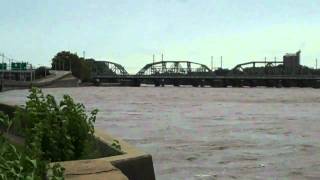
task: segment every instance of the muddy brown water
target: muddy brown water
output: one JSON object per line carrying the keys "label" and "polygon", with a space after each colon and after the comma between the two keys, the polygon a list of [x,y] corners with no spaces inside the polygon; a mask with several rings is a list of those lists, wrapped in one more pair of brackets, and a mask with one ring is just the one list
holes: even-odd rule
{"label": "muddy brown water", "polygon": [[[77,101],[84,103],[88,109],[98,108],[100,110],[96,124],[96,128],[101,128],[125,140],[147,152],[153,156],[155,171],[157,179],[320,179],[320,90],[308,88],[284,88],[280,89],[272,88],[208,88],[174,87],[157,88],[153,87],[80,87],[78,88],[60,88],[44,89],[46,93],[52,94],[59,98],[64,94],[70,94]],[[22,104],[26,99],[28,93],[25,89],[0,93],[0,102]]]}

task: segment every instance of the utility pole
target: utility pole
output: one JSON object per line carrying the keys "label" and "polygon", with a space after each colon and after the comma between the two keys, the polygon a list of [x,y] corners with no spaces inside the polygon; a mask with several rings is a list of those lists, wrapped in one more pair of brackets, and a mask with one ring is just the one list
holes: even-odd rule
{"label": "utility pole", "polygon": [[85,59],[85,51],[83,51],[83,59]]}
{"label": "utility pole", "polygon": [[[45,78],[46,76],[46,69],[47,71],[46,66],[44,66],[44,72],[45,70],[44,74],[45,72]],[[31,71],[32,69],[32,64],[31,66]]]}
{"label": "utility pole", "polygon": [[153,74],[155,70],[154,65],[155,59],[155,55],[153,53],[153,62],[151,70]]}
{"label": "utility pole", "polygon": [[153,53],[153,64],[155,61],[155,55]]}
{"label": "utility pole", "polygon": [[163,52],[161,58],[163,62]]}
{"label": "utility pole", "polygon": [[221,55],[220,60],[220,67],[222,70],[223,61],[223,57]]}
{"label": "utility pole", "polygon": [[31,63],[31,66],[30,79],[32,85],[33,78],[33,74],[32,65]]}
{"label": "utility pole", "polygon": [[[8,68],[10,64],[9,78],[10,81],[11,79],[11,75],[12,77],[11,72],[12,68],[11,67],[11,61],[13,61],[13,59],[9,59],[9,63]],[[9,68],[8,69],[9,71]]]}
{"label": "utility pole", "polygon": [[316,71],[317,69],[318,63],[318,59],[316,57]]}
{"label": "utility pole", "polygon": [[69,71],[72,71],[71,66],[71,59],[69,59]]}
{"label": "utility pole", "polygon": [[267,62],[267,58],[265,56],[264,61],[265,59],[265,64]]}
{"label": "utility pole", "polygon": [[2,71],[3,67],[2,66],[3,66],[4,58],[4,54],[0,54],[1,57],[2,55],[2,61],[1,69],[1,73],[2,77],[1,75],[0,88],[0,92],[4,91],[3,90],[3,73],[5,72]]}
{"label": "utility pole", "polygon": [[22,62],[21,60],[19,67],[19,80],[20,82],[22,78],[22,74],[21,76],[22,73],[22,69],[21,71],[22,66]]}
{"label": "utility pole", "polygon": [[2,58],[2,69],[1,67],[2,73],[2,80],[4,77],[4,58],[5,58],[4,54],[1,54]]}
{"label": "utility pole", "polygon": [[[4,56],[5,58],[4,54],[0,54],[1,57],[2,55],[2,67],[4,63]],[[3,67],[2,68],[3,70]]]}
{"label": "utility pole", "polygon": [[213,72],[213,56],[211,56],[211,69]]}

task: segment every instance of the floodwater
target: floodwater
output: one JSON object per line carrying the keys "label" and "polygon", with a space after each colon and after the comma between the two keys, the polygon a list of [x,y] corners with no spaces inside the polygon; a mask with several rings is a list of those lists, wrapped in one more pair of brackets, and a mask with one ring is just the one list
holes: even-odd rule
{"label": "floodwater", "polygon": [[[58,88],[46,89],[45,92],[60,97],[64,94],[69,94],[78,101],[84,103],[88,109],[98,108],[100,110],[96,124],[96,128],[101,128],[125,140],[147,152],[153,156],[155,171],[157,179],[287,179],[320,179],[320,90],[308,88],[221,88],[159,87],[80,87],[78,88]],[[15,103],[23,103],[28,93],[25,89],[0,93],[0,102]]]}

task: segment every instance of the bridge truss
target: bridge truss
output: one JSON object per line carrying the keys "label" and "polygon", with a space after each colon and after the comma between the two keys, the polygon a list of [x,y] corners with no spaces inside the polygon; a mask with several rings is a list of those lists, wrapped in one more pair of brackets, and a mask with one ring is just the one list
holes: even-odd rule
{"label": "bridge truss", "polygon": [[156,62],[145,65],[137,74],[138,75],[198,75],[212,73],[211,69],[209,69],[206,65],[198,63],[187,61],[159,61],[161,62]]}
{"label": "bridge truss", "polygon": [[236,65],[231,71],[231,74],[244,75],[281,75],[283,72],[283,61],[250,61],[252,62],[248,62]]}
{"label": "bridge truss", "polygon": [[122,65],[113,62],[107,61],[93,61],[91,62],[92,70],[92,76],[96,76],[113,75],[128,75],[128,73]]}

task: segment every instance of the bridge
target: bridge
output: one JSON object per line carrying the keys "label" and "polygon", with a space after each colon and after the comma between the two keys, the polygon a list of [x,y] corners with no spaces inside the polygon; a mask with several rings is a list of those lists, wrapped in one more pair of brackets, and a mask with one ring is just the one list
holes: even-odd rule
{"label": "bridge", "polygon": [[112,75],[128,75],[128,73],[123,66],[117,63],[116,63],[109,61],[90,61],[91,66],[92,70],[91,72],[93,77],[95,76]]}
{"label": "bridge", "polygon": [[231,70],[231,74],[246,75],[273,75],[282,74],[284,73],[283,66],[283,61],[249,61],[251,62],[242,63],[237,65]]}
{"label": "bridge", "polygon": [[230,86],[235,87],[241,87],[245,86],[252,87],[260,86],[273,87],[316,87],[320,86],[320,77],[318,76],[261,76],[204,76],[194,76],[172,75],[122,75],[124,76],[117,75],[109,76],[96,76],[96,78],[106,80],[106,79],[115,81],[116,80],[123,85],[135,86],[139,86],[143,83],[148,84],[153,84],[156,86],[175,85],[173,86],[187,85],[191,85],[195,87],[202,87],[206,86],[217,87],[226,87]]}
{"label": "bridge", "polygon": [[244,67],[248,65],[256,69],[255,64],[261,64],[265,65],[264,69],[271,67],[277,67],[282,62],[275,62],[259,61],[240,64],[234,67],[229,74],[223,76],[219,76],[204,64],[187,61],[162,61],[146,64],[136,75],[130,75],[127,73],[116,72],[104,74],[96,74],[92,77],[98,85],[101,82],[117,82],[122,85],[135,86],[139,86],[142,84],[153,84],[157,86],[174,85],[172,86],[191,85],[195,87],[202,87],[206,86],[217,87],[226,87],[230,86],[235,87],[240,87],[244,86],[253,87],[259,86],[276,87],[320,87],[320,76],[306,75],[283,75],[275,73],[271,73],[259,74],[253,71],[249,71]]}
{"label": "bridge", "polygon": [[207,75],[208,73],[212,73],[212,70],[207,67],[206,65],[198,63],[187,61],[161,61],[159,62],[154,62],[146,65],[136,74],[141,75],[196,75],[203,74]]}

